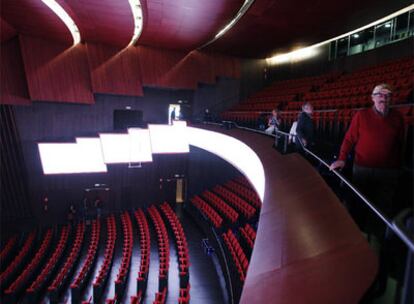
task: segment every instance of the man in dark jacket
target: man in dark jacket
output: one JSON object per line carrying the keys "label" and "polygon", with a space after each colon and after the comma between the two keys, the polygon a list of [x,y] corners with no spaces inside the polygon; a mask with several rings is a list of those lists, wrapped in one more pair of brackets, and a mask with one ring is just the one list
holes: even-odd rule
{"label": "man in dark jacket", "polygon": [[299,116],[296,129],[296,133],[299,140],[296,140],[296,144],[300,152],[303,149],[299,141],[300,140],[304,147],[309,147],[313,144],[314,138],[314,128],[311,116],[313,112],[313,107],[311,103],[305,102],[302,107],[302,111]]}

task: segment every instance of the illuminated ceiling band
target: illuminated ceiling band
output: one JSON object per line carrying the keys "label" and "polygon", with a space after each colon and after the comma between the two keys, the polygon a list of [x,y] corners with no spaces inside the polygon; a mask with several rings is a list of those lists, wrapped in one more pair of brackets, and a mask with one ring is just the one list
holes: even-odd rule
{"label": "illuminated ceiling band", "polygon": [[387,16],[373,22],[369,24],[354,30],[330,39],[324,41],[307,47],[298,49],[288,53],[278,54],[272,57],[266,58],[266,62],[270,65],[275,65],[289,62],[293,62],[306,59],[314,56],[318,54],[318,50],[317,50],[320,46],[328,44],[333,41],[355,34],[361,31],[371,27],[375,26],[398,16],[409,11],[414,9],[414,4],[413,4]]}
{"label": "illuminated ceiling band", "polygon": [[242,6],[234,18],[224,27],[215,35],[215,37],[203,45],[197,49],[201,49],[217,40],[233,27],[239,20],[247,11],[254,2],[256,0],[245,0]]}
{"label": "illuminated ceiling band", "polygon": [[74,45],[78,44],[81,40],[80,33],[78,28],[73,20],[65,10],[54,0],[42,0],[42,2],[48,6],[64,23],[69,30],[72,36],[73,40],[73,45]]}
{"label": "illuminated ceiling band", "polygon": [[143,28],[143,14],[142,7],[140,1],[141,0],[129,0],[129,4],[130,4],[133,15],[134,21],[134,31],[133,36],[128,46],[135,45],[139,38],[142,32]]}

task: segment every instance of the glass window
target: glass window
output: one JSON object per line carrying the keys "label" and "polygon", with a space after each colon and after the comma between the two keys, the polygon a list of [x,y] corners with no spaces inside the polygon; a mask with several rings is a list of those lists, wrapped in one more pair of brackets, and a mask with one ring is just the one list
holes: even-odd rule
{"label": "glass window", "polygon": [[403,39],[403,38],[407,37],[408,23],[408,16],[409,16],[408,12],[406,13],[405,13],[396,17],[394,35],[393,40]]}
{"label": "glass window", "polygon": [[410,36],[414,35],[414,12],[413,10],[408,13],[410,13],[409,18],[409,34]]}
{"label": "glass window", "polygon": [[363,34],[363,47],[364,51],[370,50],[374,48],[375,47],[374,40],[374,28],[372,27],[373,28],[366,29]]}
{"label": "glass window", "polygon": [[359,53],[364,51],[365,33],[365,31],[361,31],[350,36],[350,44],[349,55],[351,55]]}
{"label": "glass window", "polygon": [[329,52],[330,50],[329,56],[329,60],[334,60],[336,57],[336,40],[334,41],[332,41],[329,46]]}
{"label": "glass window", "polygon": [[379,47],[384,45],[388,43],[391,39],[391,33],[393,24],[393,20],[390,20],[376,26],[375,29],[375,47]]}
{"label": "glass window", "polygon": [[348,55],[348,44],[349,36],[338,40],[337,47],[337,58],[339,58],[344,57]]}

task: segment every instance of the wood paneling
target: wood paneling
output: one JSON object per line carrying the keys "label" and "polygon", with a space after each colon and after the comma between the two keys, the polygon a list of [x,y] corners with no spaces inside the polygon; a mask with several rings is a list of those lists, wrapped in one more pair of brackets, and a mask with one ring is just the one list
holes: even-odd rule
{"label": "wood paneling", "polygon": [[28,96],[33,101],[63,102],[89,104],[95,103],[93,93],[97,93],[132,96],[143,96],[143,86],[179,89],[196,89],[199,83],[215,83],[217,76],[224,76],[235,78],[240,78],[240,59],[216,54],[196,51],[188,53],[183,52],[145,47],[131,47],[123,49],[107,45],[89,43],[67,48],[67,45],[27,36],[21,36],[12,43],[3,43],[2,70],[2,103],[17,104],[29,104]]}
{"label": "wood paneling", "polygon": [[25,36],[20,36],[20,41],[24,65],[31,99],[37,101],[65,102],[91,104],[94,102],[91,86],[90,78],[87,59],[86,48],[83,44],[68,48],[64,45],[37,38]]}
{"label": "wood paneling", "polygon": [[1,44],[0,68],[1,70],[0,78],[1,96],[0,104],[14,104],[18,105],[31,104],[29,97],[25,75],[18,38],[17,37],[13,39]]}
{"label": "wood paneling", "polygon": [[37,0],[1,0],[1,16],[11,25],[17,30],[18,34],[31,35],[39,37],[43,37],[48,40],[59,41],[66,44],[68,46],[72,44],[73,40],[70,32],[60,18],[45,4],[41,1]]}
{"label": "wood paneling", "polygon": [[27,180],[27,176],[24,159],[22,152],[19,134],[14,115],[13,107],[9,105],[0,105],[0,137],[1,181],[1,200],[1,216],[2,222],[7,221],[7,222],[27,218],[32,216],[31,206],[29,201]]}
{"label": "wood paneling", "polygon": [[0,39],[1,43],[5,42],[6,41],[17,35],[17,33],[15,29],[7,22],[1,17],[0,18]]}
{"label": "wood paneling", "polygon": [[199,82],[210,83],[214,83],[216,76],[226,76],[236,78],[240,77],[240,59],[214,54],[203,53],[196,51],[185,53],[176,51],[155,49],[141,46],[138,52],[140,60],[141,73],[143,81],[143,85],[174,88],[196,89]]}
{"label": "wood paneling", "polygon": [[88,59],[93,91],[95,93],[103,93],[124,95],[141,96],[143,95],[142,85],[139,61],[139,57],[137,53],[137,49],[134,47],[123,49],[106,45],[88,43],[87,46]]}
{"label": "wood paneling", "polygon": [[111,0],[60,0],[59,3],[64,3],[71,8],[75,21],[78,26],[83,41],[87,42],[108,44],[124,48],[128,45],[132,38],[134,30],[134,24],[133,15],[129,4],[127,0],[121,0],[117,1]]}
{"label": "wood paneling", "polygon": [[233,0],[229,1],[215,0],[204,1],[194,0],[182,0],[178,1],[164,0],[144,0],[143,3],[146,8],[144,31],[137,44],[161,48],[189,51],[193,50],[207,42],[237,14],[244,1],[242,0]]}

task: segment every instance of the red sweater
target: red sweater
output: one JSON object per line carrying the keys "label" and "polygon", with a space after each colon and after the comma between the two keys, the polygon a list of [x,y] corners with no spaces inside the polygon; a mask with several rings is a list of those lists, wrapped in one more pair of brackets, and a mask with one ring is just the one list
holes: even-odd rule
{"label": "red sweater", "polygon": [[354,145],[355,147],[355,159],[354,163],[360,166],[374,168],[398,168],[401,164],[401,154],[403,140],[404,126],[403,118],[399,112],[391,109],[387,116],[383,117],[372,108],[358,111],[353,118],[350,127],[346,134],[340,150],[339,160],[345,160]]}

